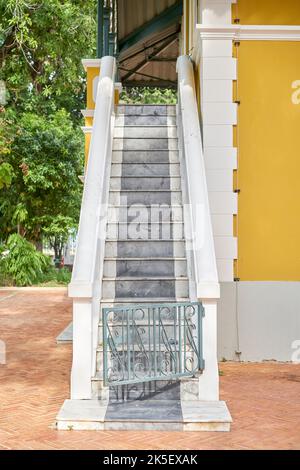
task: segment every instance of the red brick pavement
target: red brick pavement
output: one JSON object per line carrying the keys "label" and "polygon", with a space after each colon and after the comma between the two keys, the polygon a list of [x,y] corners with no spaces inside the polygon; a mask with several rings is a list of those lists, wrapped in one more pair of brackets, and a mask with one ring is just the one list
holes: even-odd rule
{"label": "red brick pavement", "polygon": [[231,433],[101,432],[56,431],[53,427],[56,414],[64,400],[69,396],[69,374],[71,362],[71,345],[57,345],[55,339],[71,319],[71,303],[63,290],[10,290],[0,291],[0,339],[6,342],[7,352],[7,365],[0,365],[0,449],[121,449],[125,450],[148,449],[162,450],[241,449],[300,449],[300,365],[271,363],[255,364],[221,363],[220,368],[223,373],[221,380],[221,395],[228,405],[234,420]]}

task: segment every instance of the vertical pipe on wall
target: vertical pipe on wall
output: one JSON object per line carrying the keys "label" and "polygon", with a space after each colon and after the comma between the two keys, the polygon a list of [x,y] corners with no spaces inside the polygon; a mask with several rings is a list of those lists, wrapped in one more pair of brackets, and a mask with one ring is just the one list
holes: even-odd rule
{"label": "vertical pipe on wall", "polygon": [[103,55],[103,0],[98,0],[97,9],[97,58],[101,58]]}
{"label": "vertical pipe on wall", "polygon": [[108,56],[109,54],[109,46],[110,26],[110,19],[111,13],[110,2],[106,1],[104,6],[103,13],[103,30],[104,28],[103,35],[103,56]]}

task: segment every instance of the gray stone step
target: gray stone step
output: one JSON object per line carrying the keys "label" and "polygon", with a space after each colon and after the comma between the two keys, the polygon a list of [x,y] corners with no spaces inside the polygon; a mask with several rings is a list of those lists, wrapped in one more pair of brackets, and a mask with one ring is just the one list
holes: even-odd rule
{"label": "gray stone step", "polygon": [[102,278],[102,288],[103,296],[121,299],[123,297],[141,298],[141,297],[145,298],[175,297],[177,296],[182,297],[189,295],[188,280],[187,278],[162,277],[157,278],[151,277],[146,278],[139,277],[133,278],[123,278]]}
{"label": "gray stone step", "polygon": [[137,384],[133,387],[129,385],[119,386],[112,387],[110,391],[110,403],[118,402],[138,400],[144,400],[150,398],[153,400],[180,400],[180,385],[178,381],[164,381],[159,381],[145,382]]}
{"label": "gray stone step", "polygon": [[180,204],[161,204],[149,206],[145,205],[137,204],[129,206],[118,204],[120,205],[108,206],[108,222],[111,223],[125,222],[127,223],[136,222],[143,223],[141,222],[154,224],[160,222],[183,222],[183,206]]}
{"label": "gray stone step", "polygon": [[[124,257],[128,258],[147,257],[164,257],[168,258],[173,257],[186,257],[185,248],[185,242],[181,240],[154,240],[149,241],[139,240],[130,240],[114,241],[107,240],[105,246],[105,257],[109,258]],[[168,295],[164,296],[168,298]]]}
{"label": "gray stone step", "polygon": [[179,153],[178,149],[172,150],[165,149],[157,150],[152,151],[143,149],[135,150],[118,149],[120,150],[113,150],[112,155],[112,162],[115,163],[168,163],[179,163]]}
{"label": "gray stone step", "polygon": [[187,275],[187,263],[185,258],[138,258],[134,259],[126,258],[106,258],[104,261],[104,277],[114,277],[125,276],[129,277],[146,276],[172,276],[179,277]]}
{"label": "gray stone step", "polygon": [[129,150],[133,151],[154,150],[178,150],[178,138],[158,138],[152,137],[154,138],[113,138],[113,150]]}
{"label": "gray stone step", "polygon": [[168,138],[177,138],[177,126],[126,126],[122,127],[114,127],[114,138],[134,138],[138,139],[141,138],[145,139],[154,138],[161,139]]}
{"label": "gray stone step", "polygon": [[127,176],[132,177],[132,176],[139,177],[165,176],[178,177],[180,176],[180,165],[176,163],[168,164],[170,163],[148,163],[140,162],[138,163],[113,163],[111,169],[111,177],[123,177]]}
{"label": "gray stone step", "polygon": [[110,189],[113,190],[139,190],[139,191],[166,190],[178,191],[181,190],[181,179],[179,176],[175,177],[165,176],[128,176],[116,177],[112,176],[110,180]]}
{"label": "gray stone step", "polygon": [[[166,303],[167,304],[176,302],[183,303],[190,301],[189,297],[171,297],[169,298],[165,297],[146,299],[148,298],[134,298],[130,297],[128,298],[124,297],[120,300],[113,298],[102,298],[100,305],[100,310],[103,308],[107,308],[127,306],[132,304],[141,306],[142,305],[146,306],[150,304],[157,303],[162,304]],[[99,325],[101,326],[101,321]]]}
{"label": "gray stone step", "polygon": [[106,234],[107,238],[111,240],[126,239],[138,239],[136,238],[147,240],[174,239],[184,239],[184,227],[182,222],[175,222],[151,223],[147,222],[145,223],[137,221],[116,223],[108,223]]}
{"label": "gray stone step", "polygon": [[119,114],[115,120],[115,127],[124,126],[142,126],[153,125],[157,126],[164,125],[162,126],[169,125],[176,125],[176,116],[174,115],[166,116],[168,115],[159,116],[161,115],[131,115]]}
{"label": "gray stone step", "polygon": [[182,204],[182,195],[181,191],[159,190],[156,191],[154,190],[145,191],[141,190],[110,190],[109,197],[109,204],[114,205],[126,205],[141,204],[146,206],[151,205],[160,204],[164,204],[173,205]]}
{"label": "gray stone step", "polygon": [[124,114],[128,116],[133,115],[142,115],[147,116],[152,115],[157,116],[172,115],[176,115],[176,105],[119,105],[117,108],[117,116]]}
{"label": "gray stone step", "polygon": [[56,429],[67,431],[73,430],[106,431],[176,431],[180,432],[197,431],[230,431],[232,419],[225,402],[219,401],[183,400],[180,386],[180,400],[174,399],[164,399],[149,397],[141,396],[139,400],[127,400],[128,393],[124,398],[124,387],[120,388],[123,392],[111,401],[101,397],[103,385],[102,379],[92,378],[92,392],[94,399],[90,400],[66,400],[56,418]]}

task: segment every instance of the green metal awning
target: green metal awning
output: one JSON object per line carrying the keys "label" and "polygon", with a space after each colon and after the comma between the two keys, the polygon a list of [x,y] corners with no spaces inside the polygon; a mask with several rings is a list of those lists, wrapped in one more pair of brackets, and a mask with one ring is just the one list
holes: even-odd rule
{"label": "green metal awning", "polygon": [[176,86],[177,77],[176,70],[176,61],[179,51],[179,36],[183,11],[183,0],[98,0],[98,56],[114,53],[117,57],[119,68],[119,77],[123,84],[129,86]]}

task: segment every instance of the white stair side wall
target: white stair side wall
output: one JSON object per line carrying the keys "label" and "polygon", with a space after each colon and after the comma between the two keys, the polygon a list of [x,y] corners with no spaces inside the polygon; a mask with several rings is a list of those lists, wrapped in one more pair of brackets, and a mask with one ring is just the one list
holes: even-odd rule
{"label": "white stair side wall", "polygon": [[[234,275],[233,263],[237,255],[237,241],[233,234],[233,215],[237,213],[237,195],[233,191],[233,172],[237,167],[237,149],[233,147],[233,126],[237,124],[237,104],[233,102],[233,82],[237,77],[237,66],[236,59],[232,57],[232,39],[205,39],[199,35],[198,39],[199,43],[201,72],[201,106],[203,126],[204,157],[206,166],[210,205],[211,210],[219,279],[221,281],[233,281]],[[201,4],[200,21],[202,25],[209,24],[222,25],[231,24],[232,19],[231,10],[233,0],[203,0]]]}

